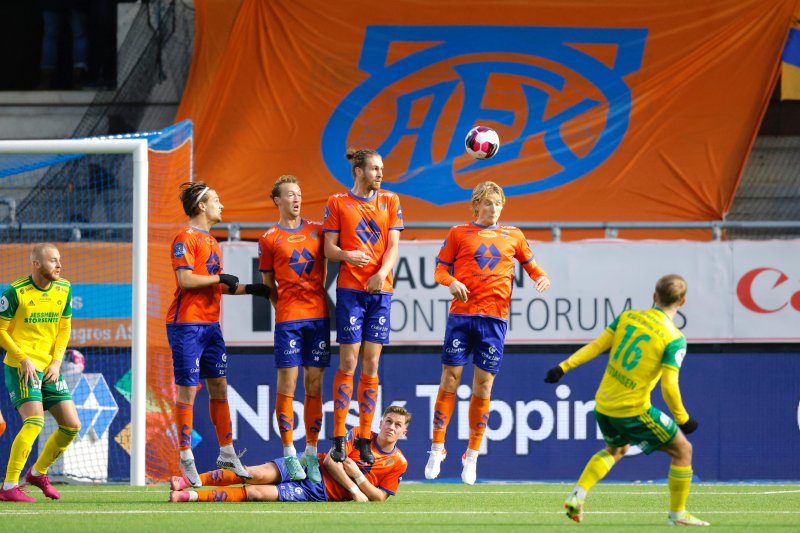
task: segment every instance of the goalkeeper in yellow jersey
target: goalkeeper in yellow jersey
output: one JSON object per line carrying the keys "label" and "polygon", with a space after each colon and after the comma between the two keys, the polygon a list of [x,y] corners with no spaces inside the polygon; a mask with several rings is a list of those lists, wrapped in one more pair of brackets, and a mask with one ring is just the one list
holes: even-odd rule
{"label": "goalkeeper in yellow jersey", "polygon": [[[668,478],[670,497],[669,525],[704,526],[710,525],[685,511],[692,478],[692,446],[685,436],[697,429],[698,423],[687,414],[682,402],[678,381],[678,374],[686,352],[686,338],[673,322],[674,317],[685,302],[687,283],[681,276],[670,274],[658,280],[653,297],[655,305],[650,309],[625,311],[597,338],[548,372],[544,382],[555,383],[566,373],[609,350],[609,361],[596,395],[595,417],[607,446],[591,458],[582,473],[575,488],[565,502],[568,517],[579,523],[582,519],[584,501],[589,490],[610,471],[614,464],[624,456],[631,444],[639,446],[646,455],[660,449],[672,457]],[[674,420],[650,404],[650,395],[660,378],[663,399],[674,416]]]}
{"label": "goalkeeper in yellow jersey", "polygon": [[35,502],[35,498],[28,496],[18,485],[20,476],[33,446],[44,424],[44,408],[51,412],[58,424],[58,429],[49,437],[41,454],[28,471],[24,481],[39,487],[48,498],[60,499],[59,493],[50,483],[46,472],[71,443],[80,430],[80,421],[68,387],[60,372],[62,359],[70,337],[72,311],[70,282],[61,278],[61,257],[55,244],[35,244],[30,254],[31,274],[12,283],[0,296],[0,346],[7,352],[3,361],[5,383],[14,407],[20,413],[23,423],[11,446],[4,483],[0,492],[0,501]]}

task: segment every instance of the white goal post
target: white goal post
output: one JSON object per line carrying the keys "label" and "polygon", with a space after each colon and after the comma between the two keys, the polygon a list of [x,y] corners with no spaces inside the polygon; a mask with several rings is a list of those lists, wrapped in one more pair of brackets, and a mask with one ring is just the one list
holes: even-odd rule
{"label": "white goal post", "polygon": [[135,486],[145,486],[146,410],[147,281],[148,191],[148,143],[146,139],[118,138],[91,138],[85,139],[51,140],[16,140],[0,141],[0,154],[131,154],[133,163],[133,178],[132,313],[131,368],[132,372],[131,407],[130,485]]}

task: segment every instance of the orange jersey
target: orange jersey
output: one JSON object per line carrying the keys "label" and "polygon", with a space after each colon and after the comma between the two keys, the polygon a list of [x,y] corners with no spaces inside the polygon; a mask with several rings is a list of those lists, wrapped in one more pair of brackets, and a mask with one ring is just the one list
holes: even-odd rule
{"label": "orange jersey", "polygon": [[[337,285],[340,288],[364,291],[368,279],[379,271],[381,267],[384,253],[388,245],[388,235],[390,230],[402,231],[404,227],[399,198],[396,194],[386,191],[379,191],[368,198],[362,198],[354,195],[350,192],[335,194],[327,200],[323,229],[324,233],[335,232],[339,234],[339,246],[343,251],[362,250],[371,256],[370,262],[362,268],[355,267],[346,262],[341,262]],[[386,292],[393,292],[393,276],[390,271],[382,290]]]}
{"label": "orange jersey", "polygon": [[[206,231],[191,227],[184,227],[173,240],[171,252],[173,270],[188,269],[198,275],[217,275],[222,273],[221,260],[221,252],[218,241]],[[167,314],[167,323],[215,323],[219,321],[222,285],[218,284],[202,288],[187,290],[183,290],[177,282],[177,273],[175,273],[176,289]]]}
{"label": "orange jersey", "polygon": [[[490,227],[484,227],[471,222],[451,228],[437,257],[436,280],[446,286],[451,282],[453,277],[465,285],[469,291],[467,302],[462,302],[454,297],[450,309],[450,314],[488,316],[508,320],[508,316],[514,272],[514,259],[520,262],[532,278],[547,274],[535,264],[532,252],[522,232],[516,227],[498,224]],[[452,269],[452,277],[446,272]]]}
{"label": "orange jersey", "polygon": [[[356,462],[359,468],[370,483],[374,486],[383,490],[391,495],[395,495],[398,488],[401,477],[406,471],[408,464],[406,459],[402,453],[396,446],[391,450],[384,451],[378,447],[376,439],[377,434],[372,431],[372,451],[376,462],[372,465],[361,462],[359,453],[354,447],[354,434],[351,429],[347,434],[346,447],[346,453],[349,458]],[[352,494],[347,488],[343,487],[331,477],[326,468],[321,468],[323,475],[328,501],[343,501],[352,500]],[[319,453],[318,458],[321,465],[324,461],[326,453]]]}
{"label": "orange jersey", "polygon": [[324,241],[322,235],[322,224],[303,219],[297,229],[288,229],[276,224],[259,238],[259,271],[274,273],[278,294],[278,303],[276,313],[276,322],[315,319],[328,317],[328,313],[324,285]]}

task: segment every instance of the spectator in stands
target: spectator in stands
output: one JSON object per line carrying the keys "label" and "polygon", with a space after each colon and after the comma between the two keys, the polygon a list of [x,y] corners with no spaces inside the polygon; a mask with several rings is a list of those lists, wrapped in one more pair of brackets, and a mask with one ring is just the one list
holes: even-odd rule
{"label": "spectator in stands", "polygon": [[72,67],[73,65],[71,87],[75,89],[82,89],[87,81],[88,71],[88,55],[89,43],[87,27],[87,11],[88,5],[86,0],[41,0],[43,26],[39,89],[46,90],[54,88],[55,82],[55,77],[59,54],[59,42],[63,18],[68,16],[69,28],[71,33]]}

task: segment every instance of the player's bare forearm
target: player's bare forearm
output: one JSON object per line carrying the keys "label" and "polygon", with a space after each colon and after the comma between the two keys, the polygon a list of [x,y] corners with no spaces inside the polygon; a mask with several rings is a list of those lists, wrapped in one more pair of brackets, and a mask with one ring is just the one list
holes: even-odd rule
{"label": "player's bare forearm", "polygon": [[346,473],[342,464],[334,461],[330,458],[330,454],[327,454],[323,462],[324,466],[332,478],[340,485],[344,488],[349,490],[351,486],[355,485],[355,483]]}
{"label": "player's bare forearm", "polygon": [[271,304],[272,302],[273,307],[277,308],[278,299],[278,295],[277,286],[275,281],[274,272],[262,272],[261,275],[263,284],[267,286],[270,291],[269,297]]}
{"label": "player's bare forearm", "polygon": [[338,233],[329,232],[324,234],[324,254],[327,259],[334,261],[341,262],[342,260],[341,255],[343,252],[338,243]]}
{"label": "player's bare forearm", "polygon": [[388,241],[387,247],[383,254],[381,267],[378,272],[385,279],[395,266],[399,256],[399,252],[400,232],[397,230],[389,230]]}
{"label": "player's bare forearm", "polygon": [[388,497],[387,493],[371,484],[371,483],[357,465],[357,463],[348,457],[342,464],[344,471],[354,483],[355,482],[361,492],[371,501],[385,501]]}
{"label": "player's bare forearm", "polygon": [[203,275],[195,274],[191,271],[187,269],[177,269],[176,274],[179,286],[184,290],[192,290],[212,286],[220,283],[220,279],[218,275]]}

